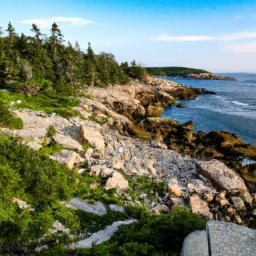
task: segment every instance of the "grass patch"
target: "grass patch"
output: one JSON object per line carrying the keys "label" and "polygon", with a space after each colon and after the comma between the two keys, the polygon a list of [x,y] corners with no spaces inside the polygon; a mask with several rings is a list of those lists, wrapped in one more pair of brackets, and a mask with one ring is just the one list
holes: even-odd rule
{"label": "grass patch", "polygon": [[138,200],[143,202],[144,203],[145,203],[143,198],[141,198],[141,195],[144,194],[146,195],[146,200],[153,201],[157,201],[158,196],[162,197],[165,195],[167,187],[166,183],[163,181],[159,181],[151,178],[147,176],[141,176],[133,178],[129,177],[129,176],[124,174],[126,179],[129,181],[129,187],[130,187],[127,191],[127,192],[134,200]]}
{"label": "grass patch", "polygon": [[1,91],[0,96],[1,102],[8,106],[12,102],[17,102],[19,99],[20,103],[19,104],[15,104],[15,108],[19,109],[23,108],[27,108],[33,110],[41,110],[47,113],[55,113],[66,118],[78,115],[78,112],[73,110],[73,107],[78,106],[79,100],[75,98],[68,95],[61,95],[56,92],[46,92],[34,95],[27,95],[19,93],[14,93],[5,91]]}
{"label": "grass patch", "polygon": [[50,145],[44,146],[39,150],[40,154],[46,157],[50,157],[48,156],[61,152],[62,148],[63,149],[61,145],[53,141],[49,144]]}

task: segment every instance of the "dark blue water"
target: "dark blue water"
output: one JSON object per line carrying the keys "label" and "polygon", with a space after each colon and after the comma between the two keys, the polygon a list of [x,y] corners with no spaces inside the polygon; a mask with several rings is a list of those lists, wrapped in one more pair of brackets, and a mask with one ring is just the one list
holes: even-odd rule
{"label": "dark blue water", "polygon": [[256,144],[256,74],[234,73],[236,74],[224,74],[226,75],[235,77],[237,81],[207,80],[193,80],[185,79],[167,78],[167,79],[192,87],[204,88],[216,92],[216,95],[209,95],[199,96],[197,99],[188,101],[179,101],[188,105],[184,108],[170,107],[166,109],[162,116],[171,118],[183,123],[192,120],[195,125],[195,129],[208,132],[212,130],[222,130],[231,132],[243,138],[244,142]]}

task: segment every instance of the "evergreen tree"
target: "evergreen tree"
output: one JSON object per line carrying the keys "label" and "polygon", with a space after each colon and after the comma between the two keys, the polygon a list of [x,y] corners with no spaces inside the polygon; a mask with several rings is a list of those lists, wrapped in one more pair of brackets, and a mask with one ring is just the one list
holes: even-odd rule
{"label": "evergreen tree", "polygon": [[[88,43],[88,47],[86,53],[82,52],[77,41],[74,47],[68,42],[67,46],[63,44],[63,35],[58,25],[54,22],[51,28],[51,33],[49,38],[43,36],[39,28],[36,24],[32,24],[32,28],[33,36],[28,37],[23,33],[19,36],[10,22],[6,31],[8,32],[7,36],[0,36],[0,83],[11,87],[14,83],[20,88],[25,88],[26,93],[30,93],[29,88],[31,86],[31,91],[36,88],[40,88],[40,90],[47,89],[57,90],[63,93],[74,89],[78,90],[85,86],[106,86],[112,84],[123,84],[128,82],[128,76],[133,76],[130,65],[119,65],[112,54],[108,53],[95,54],[90,43]],[[133,65],[133,70],[139,66]]]}
{"label": "evergreen tree", "polygon": [[10,21],[8,24],[7,30],[6,30],[8,33],[9,38],[12,38],[18,35],[16,33],[15,30],[15,29],[12,25]]}
{"label": "evergreen tree", "polygon": [[60,29],[58,25],[54,22],[52,25],[51,30],[50,43],[54,45],[61,45],[63,42],[63,36]]}
{"label": "evergreen tree", "polygon": [[41,33],[39,28],[36,24],[32,24],[32,29],[31,30],[35,35],[35,37],[37,41],[41,41],[41,39],[42,33]]}
{"label": "evergreen tree", "polygon": [[0,37],[4,36],[3,35],[3,29],[1,25],[0,27]]}

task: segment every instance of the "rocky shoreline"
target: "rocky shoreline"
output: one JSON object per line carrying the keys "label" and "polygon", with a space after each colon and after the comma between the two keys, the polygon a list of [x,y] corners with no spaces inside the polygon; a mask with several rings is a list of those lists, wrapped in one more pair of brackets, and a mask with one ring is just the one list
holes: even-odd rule
{"label": "rocky shoreline", "polygon": [[205,80],[228,80],[232,81],[237,80],[233,77],[226,76],[220,75],[215,75],[211,73],[201,73],[199,74],[188,74],[186,77],[190,79]]}
{"label": "rocky shoreline", "polygon": [[[42,140],[46,144],[45,137],[49,126],[54,126],[57,133],[52,139],[62,146],[63,150],[49,157],[71,168],[75,168],[80,173],[86,172],[93,176],[103,177],[106,181],[104,185],[105,189],[116,189],[116,193],[125,197],[128,203],[134,205],[144,205],[156,213],[167,212],[178,205],[191,207],[193,213],[197,213],[207,219],[225,220],[248,226],[255,226],[256,210],[256,176],[255,165],[251,164],[242,167],[241,162],[244,158],[256,159],[256,148],[252,145],[243,144],[241,139],[232,134],[226,132],[194,133],[192,121],[181,125],[173,120],[160,117],[165,107],[176,104],[177,99],[194,99],[199,95],[213,93],[204,89],[190,88],[166,80],[150,78],[145,82],[133,81],[127,85],[118,85],[105,88],[88,88],[86,92],[87,97],[82,97],[80,105],[75,108],[81,116],[68,119],[52,114],[29,110],[15,110],[16,115],[23,120],[24,126],[22,130],[11,130],[4,128],[2,132],[23,138],[29,146],[36,150],[42,147]],[[150,197],[147,193],[141,193],[139,199],[134,199],[126,192],[130,187],[131,180],[144,176],[148,177],[156,182],[165,184],[165,195],[156,194]],[[89,148],[82,147],[84,143],[88,144]],[[91,185],[97,188],[98,184]]]}

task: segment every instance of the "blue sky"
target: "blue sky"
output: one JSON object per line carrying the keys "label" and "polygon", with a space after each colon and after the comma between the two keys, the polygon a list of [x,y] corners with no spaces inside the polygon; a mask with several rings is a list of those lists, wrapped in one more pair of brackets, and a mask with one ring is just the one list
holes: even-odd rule
{"label": "blue sky", "polygon": [[36,0],[4,0],[1,4],[0,26],[6,27],[9,20],[12,22],[18,32],[30,33],[30,23],[34,22],[39,24],[44,34],[49,31],[48,27],[55,19],[60,26],[67,40],[74,42],[76,39],[84,50],[89,40],[96,52],[104,51],[114,53],[118,61],[131,60],[135,59],[144,66],[185,66],[203,68],[217,72],[256,72],[256,1],[242,0],[238,1],[232,0],[161,0],[157,1],[147,0],[72,0]]}

